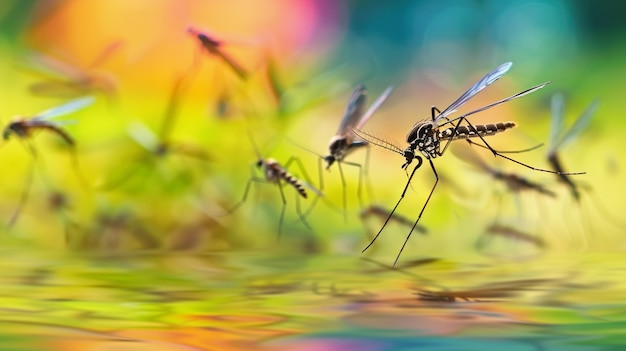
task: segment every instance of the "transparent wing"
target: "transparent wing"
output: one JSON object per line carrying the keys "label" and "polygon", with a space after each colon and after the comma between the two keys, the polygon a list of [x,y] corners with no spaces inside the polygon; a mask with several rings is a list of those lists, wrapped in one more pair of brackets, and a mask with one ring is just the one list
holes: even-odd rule
{"label": "transparent wing", "polygon": [[469,116],[486,110],[501,104],[512,100],[518,98],[522,97],[538,90],[542,88],[551,83],[550,81],[543,83],[525,90],[503,99],[499,100],[495,102],[472,111],[450,120],[441,125],[449,124],[462,118],[465,118]]}
{"label": "transparent wing", "polygon": [[551,153],[556,149],[558,142],[558,133],[562,130],[563,126],[564,108],[564,96],[561,94],[555,94],[551,100],[551,120],[549,140],[550,146],[549,153]]}
{"label": "transparent wing", "polygon": [[49,56],[34,52],[26,56],[24,60],[25,64],[22,68],[36,75],[42,76],[47,79],[72,80],[79,80],[83,78],[85,74],[81,69],[71,66],[71,65]]}
{"label": "transparent wing", "polygon": [[338,130],[336,135],[343,136],[347,136],[350,132],[350,128],[355,128],[359,120],[363,113],[363,108],[365,104],[366,100],[366,96],[367,92],[365,87],[361,85],[357,85],[353,91],[343,116]]}
{"label": "transparent wing", "polygon": [[590,104],[580,116],[559,142],[555,144],[555,149],[563,146],[574,140],[574,137],[581,133],[589,124],[593,115],[597,109],[599,102],[598,100],[593,100]]}
{"label": "transparent wing", "polygon": [[356,125],[355,129],[361,129],[370,118],[382,104],[383,104],[393,91],[394,88],[390,85],[377,99],[370,107],[360,119]]}
{"label": "transparent wing", "polygon": [[150,152],[154,152],[157,148],[159,144],[158,138],[155,133],[151,130],[144,124],[133,120],[127,129],[129,136],[138,144]]}
{"label": "transparent wing", "polygon": [[480,80],[476,83],[468,90],[449,106],[445,109],[436,117],[435,122],[449,115],[454,112],[468,101],[474,96],[488,86],[497,80],[509,70],[512,65],[510,61],[497,67],[486,75]]}
{"label": "transparent wing", "polygon": [[71,101],[63,105],[52,108],[39,113],[32,118],[35,120],[48,120],[74,112],[92,104],[95,100],[95,98],[91,96],[80,98]]}

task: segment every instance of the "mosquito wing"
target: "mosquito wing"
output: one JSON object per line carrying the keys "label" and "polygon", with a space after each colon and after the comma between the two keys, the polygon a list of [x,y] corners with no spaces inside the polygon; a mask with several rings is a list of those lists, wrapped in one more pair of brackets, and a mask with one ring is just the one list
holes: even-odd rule
{"label": "mosquito wing", "polygon": [[366,96],[367,92],[365,87],[362,85],[357,85],[353,91],[349,101],[347,105],[338,130],[337,131],[336,135],[341,136],[345,136],[349,135],[351,128],[355,128],[363,114],[363,110],[366,100]]}
{"label": "mosquito wing", "polygon": [[73,100],[63,105],[52,108],[39,113],[33,117],[33,120],[47,120],[62,116],[74,112],[92,104],[95,100],[95,98],[91,96],[87,96]]}
{"label": "mosquito wing", "polygon": [[574,123],[561,140],[554,145],[554,150],[565,145],[572,141],[572,140],[590,124],[591,118],[595,112],[599,104],[598,100],[593,100],[590,104],[580,116]]}
{"label": "mosquito wing", "polygon": [[561,94],[555,94],[551,100],[551,119],[549,141],[550,143],[549,154],[553,153],[556,149],[558,142],[558,136],[563,127],[564,109],[564,96]]}
{"label": "mosquito wing", "polygon": [[454,112],[468,101],[478,93],[491,84],[497,80],[509,70],[512,65],[510,61],[497,67],[486,75],[445,109],[436,117],[435,122],[449,115]]}
{"label": "mosquito wing", "polygon": [[447,124],[469,116],[486,110],[501,104],[524,96],[534,92],[542,88],[551,83],[551,81],[548,81],[525,90],[490,104],[474,110],[452,119],[447,120],[445,124]]}
{"label": "mosquito wing", "polygon": [[134,121],[129,126],[127,130],[130,137],[138,144],[145,149],[150,152],[154,152],[157,148],[159,144],[158,138],[155,133],[151,130],[144,124],[140,122]]}
{"label": "mosquito wing", "polygon": [[394,88],[390,85],[377,99],[370,107],[360,119],[356,125],[356,129],[361,129],[365,124],[377,110],[386,100],[392,92]]}

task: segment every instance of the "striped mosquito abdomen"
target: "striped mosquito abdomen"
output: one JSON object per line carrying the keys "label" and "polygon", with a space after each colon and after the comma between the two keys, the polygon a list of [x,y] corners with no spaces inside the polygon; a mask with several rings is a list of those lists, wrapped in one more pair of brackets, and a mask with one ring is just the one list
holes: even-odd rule
{"label": "striped mosquito abdomen", "polygon": [[473,128],[468,126],[463,125],[456,128],[456,133],[454,127],[447,128],[439,133],[439,138],[445,140],[454,139],[452,140],[461,139],[465,139],[483,136],[481,137],[491,136],[515,127],[515,122],[503,122],[492,124],[473,125]]}
{"label": "striped mosquito abdomen", "polygon": [[296,190],[303,198],[307,198],[307,193],[305,188],[303,184],[294,176],[281,166],[278,162],[273,159],[269,159],[264,162],[266,178],[268,180],[277,182],[282,179],[289,184],[293,186]]}

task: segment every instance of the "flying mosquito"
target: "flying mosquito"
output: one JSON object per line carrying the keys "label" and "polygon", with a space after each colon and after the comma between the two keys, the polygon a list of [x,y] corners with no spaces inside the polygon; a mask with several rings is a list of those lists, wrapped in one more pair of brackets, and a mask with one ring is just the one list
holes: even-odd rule
{"label": "flying mosquito", "polygon": [[[329,148],[329,154],[322,159],[326,162],[327,171],[336,161],[340,176],[343,189],[342,192],[344,215],[346,214],[347,203],[346,184],[344,175],[342,170],[341,163],[357,167],[359,170],[358,195],[361,206],[363,206],[362,191],[362,166],[357,163],[344,161],[344,158],[355,150],[362,147],[367,146],[367,142],[357,137],[350,129],[361,129],[376,111],[386,100],[393,91],[393,87],[388,87],[377,99],[370,107],[367,111],[363,111],[366,101],[367,93],[366,88],[362,85],[357,85],[353,91],[344,113],[339,127],[334,136],[330,139]],[[365,166],[367,169],[369,157],[367,157]]]}
{"label": "flying mosquito", "polygon": [[560,94],[555,94],[551,100],[551,121],[550,146],[547,155],[547,159],[552,168],[557,172],[558,179],[570,189],[570,192],[576,201],[580,201],[580,193],[578,185],[574,182],[564,170],[558,154],[558,149],[563,147],[572,142],[576,136],[582,132],[589,124],[593,115],[597,109],[598,105],[598,100],[593,100],[568,130],[559,138],[559,133],[563,130],[564,108],[564,97]]}
{"label": "flying mosquito", "polygon": [[285,182],[294,188],[296,192],[296,209],[301,222],[308,228],[310,227],[303,214],[300,208],[300,197],[308,199],[307,187],[318,196],[323,196],[323,194],[312,186],[300,180],[294,176],[287,170],[290,165],[295,162],[306,177],[303,165],[298,158],[292,157],[283,165],[271,158],[263,158],[258,150],[252,138],[251,139],[258,159],[255,166],[263,172],[264,178],[256,177],[254,170],[251,170],[251,176],[246,185],[242,199],[227,212],[231,213],[238,209],[247,199],[251,184],[254,182],[261,183],[271,183],[276,184],[281,196],[282,206],[279,220],[278,239],[280,240],[282,233],[282,227],[287,204],[281,182]]}
{"label": "flying mosquito", "polygon": [[[485,141],[483,137],[491,136],[509,129],[516,125],[512,122],[478,125],[472,125],[466,117],[481,112],[514,99],[527,95],[540,89],[551,82],[546,82],[454,118],[448,117],[478,93],[497,80],[509,70],[513,63],[509,62],[497,67],[482,78],[450,105],[442,111],[433,106],[431,110],[431,119],[427,119],[417,122],[409,132],[406,139],[409,146],[404,150],[389,142],[357,129],[352,129],[353,132],[363,139],[378,146],[399,154],[406,159],[401,169],[406,169],[416,158],[417,164],[411,173],[400,197],[387,219],[377,234],[363,252],[367,250],[376,240],[404,197],[407,190],[416,171],[423,163],[422,155],[427,159],[435,176],[435,182],[412,228],[406,238],[394,262],[395,266],[415,227],[419,221],[438,183],[439,178],[432,159],[442,156],[451,142],[456,140],[474,138],[479,138],[493,154],[511,161],[533,170],[559,174],[563,172],[547,170],[533,167],[513,159],[494,149]],[[441,149],[441,141],[445,141],[445,145]],[[566,174],[585,174],[583,172]],[[468,124],[462,126],[462,121]]]}
{"label": "flying mosquito", "polygon": [[207,34],[196,29],[192,27],[188,27],[187,32],[193,36],[198,40],[200,44],[209,54],[214,55],[222,59],[233,71],[240,79],[245,80],[247,79],[248,75],[245,69],[231,57],[226,53],[222,49],[224,43],[212,37]]}
{"label": "flying mosquito", "polygon": [[505,239],[517,244],[518,243],[523,242],[530,245],[539,250],[543,250],[547,247],[547,243],[540,237],[523,231],[513,226],[498,224],[493,224],[485,229],[485,235],[481,236],[476,242],[476,247],[477,251],[484,253],[489,242],[497,238]]}
{"label": "flying mosquito", "polygon": [[[92,97],[85,97],[73,100],[63,105],[46,110],[35,115],[29,118],[18,116],[14,117],[13,121],[8,124],[3,131],[3,136],[4,140],[8,140],[13,135],[25,141],[39,131],[48,131],[57,135],[61,138],[74,150],[75,142],[73,138],[61,127],[65,124],[71,123],[74,121],[53,121],[53,119],[79,110],[93,103],[95,99]],[[19,201],[18,206],[8,223],[9,228],[17,221],[22,208],[27,201],[34,174],[34,167],[32,164],[26,178],[26,184]],[[28,143],[27,144],[28,149],[35,160],[37,155],[33,145]],[[72,150],[72,157],[75,169],[77,166],[77,158]]]}
{"label": "flying mosquito", "polygon": [[474,151],[467,147],[454,148],[453,146],[452,152],[468,163],[480,170],[488,174],[496,180],[500,181],[505,184],[510,191],[514,193],[518,193],[524,191],[532,191],[550,197],[556,197],[556,194],[541,184],[529,180],[515,173],[504,172],[489,165]]}
{"label": "flying mosquito", "polygon": [[128,128],[128,134],[134,141],[146,151],[139,156],[135,162],[130,162],[136,167],[132,167],[115,179],[102,186],[103,189],[112,189],[123,184],[136,175],[140,167],[171,154],[184,156],[201,161],[207,161],[211,160],[211,156],[204,150],[200,147],[192,144],[171,141],[170,136],[177,118],[179,110],[181,97],[190,82],[185,80],[187,77],[194,78],[191,71],[187,74],[177,76],[174,82],[159,131],[155,133],[143,123],[137,122],[131,123]]}
{"label": "flying mosquito", "polygon": [[97,71],[96,68],[111,56],[121,46],[122,42],[114,42],[105,48],[87,67],[83,68],[76,67],[46,55],[40,54],[32,54],[26,59],[28,66],[24,68],[30,72],[43,77],[43,80],[31,84],[29,88],[32,94],[39,96],[66,98],[74,98],[99,92],[103,93],[107,96],[114,96],[116,89],[116,84],[114,78],[104,72]]}

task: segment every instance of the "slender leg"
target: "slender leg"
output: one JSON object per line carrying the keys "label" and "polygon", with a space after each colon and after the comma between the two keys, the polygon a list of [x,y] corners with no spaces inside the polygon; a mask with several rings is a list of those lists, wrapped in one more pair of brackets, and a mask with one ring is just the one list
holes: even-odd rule
{"label": "slender leg", "polygon": [[341,164],[341,162],[337,162],[337,164],[339,171],[341,180],[342,188],[342,198],[343,208],[344,222],[347,222],[347,191],[346,187],[347,187]]}
{"label": "slender leg", "polygon": [[[322,158],[318,158],[318,174],[320,193],[323,193],[324,189],[323,177],[323,173]],[[307,217],[312,211],[316,205],[320,198],[319,193],[312,201],[310,205],[303,213],[303,217]]]}
{"label": "slender leg", "polygon": [[491,147],[477,131],[475,127],[465,118],[460,119],[465,120],[470,128],[478,135],[481,140],[485,145],[494,155],[494,156],[498,156],[535,171],[539,171],[548,173],[559,174],[584,174],[584,172],[578,173],[561,172],[550,170],[534,167],[516,160],[505,155],[497,151]]}
{"label": "slender leg", "polygon": [[299,195],[296,191],[295,195],[296,209],[296,211],[300,220],[308,229],[312,229],[312,228],[305,218],[301,208],[301,200]]}
{"label": "slender leg", "polygon": [[[361,252],[365,252],[376,240],[382,232],[385,227],[395,212],[400,203],[404,197],[411,183],[411,181],[416,171],[422,164],[422,158],[416,155],[416,159],[418,160],[418,164],[416,165],[411,173],[399,199],[394,207],[383,224],[381,228],[372,240]],[[432,161],[431,164],[432,166]],[[431,193],[432,195],[432,190]],[[421,212],[420,215],[421,217]]]}
{"label": "slender leg", "polygon": [[24,188],[21,194],[17,207],[7,223],[7,228],[9,229],[13,227],[17,221],[21,212],[23,208],[26,204],[28,200],[32,186],[34,178],[35,170],[35,160],[33,159],[30,164],[29,167],[24,185]]}
{"label": "slender leg", "polygon": [[281,241],[280,240],[282,236],[282,230],[285,212],[287,203],[284,194],[282,187],[281,188],[279,180],[276,184],[279,190],[281,197],[282,205],[281,212],[279,220],[279,224],[277,237],[277,241]]}
{"label": "slender leg", "polygon": [[373,188],[370,177],[369,176],[369,170],[370,154],[371,148],[368,146],[366,149],[366,153],[364,165],[363,170],[363,177],[366,184],[367,189],[368,193],[368,197],[370,202],[375,202]]}
{"label": "slender leg", "polygon": [[[428,159],[429,162],[434,174],[436,179],[434,184],[417,218],[405,240],[394,262],[393,267],[396,265],[407,243],[419,221],[438,183],[439,178],[433,163],[431,159]],[[415,172],[415,168],[411,175],[411,178]]]}
{"label": "slender leg", "polygon": [[362,192],[363,167],[359,164],[357,163],[347,162],[343,162],[344,164],[359,168],[358,169],[359,177],[357,188],[357,195],[361,209],[365,208]]}
{"label": "slender leg", "polygon": [[[244,193],[242,199],[232,207],[228,210],[226,211],[225,215],[231,214],[232,213],[238,209],[242,204],[246,202],[249,193],[250,187],[253,182],[260,183],[268,183],[265,179],[252,176],[248,181],[244,190]],[[282,189],[281,192],[282,194]]]}

